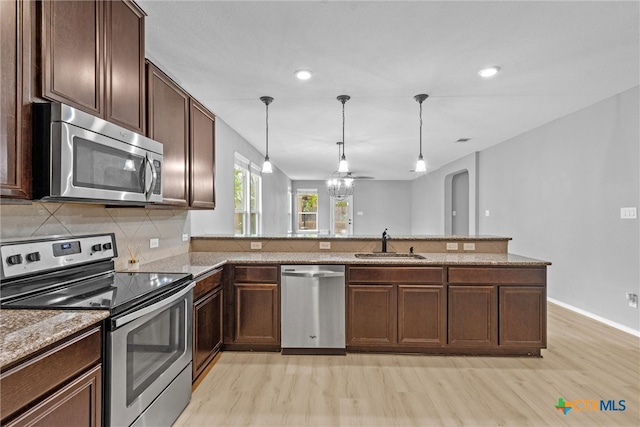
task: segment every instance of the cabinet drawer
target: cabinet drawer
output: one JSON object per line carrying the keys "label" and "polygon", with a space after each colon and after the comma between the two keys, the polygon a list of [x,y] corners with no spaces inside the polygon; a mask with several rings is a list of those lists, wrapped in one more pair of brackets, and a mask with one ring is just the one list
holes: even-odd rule
{"label": "cabinet drawer", "polygon": [[194,290],[194,302],[201,296],[221,285],[222,275],[222,269],[217,269],[212,272],[204,278],[197,281]]}
{"label": "cabinet drawer", "polygon": [[349,282],[352,283],[360,282],[365,283],[418,283],[422,284],[429,283],[443,283],[443,273],[444,269],[440,267],[391,267],[387,268],[383,267],[349,267]]}
{"label": "cabinet drawer", "polygon": [[278,283],[278,266],[235,266],[234,272],[235,278],[234,277],[235,282],[248,282],[271,283]]}
{"label": "cabinet drawer", "polygon": [[514,268],[510,267],[506,268],[494,267],[487,268],[473,267],[449,267],[448,283],[453,283],[500,284],[546,284],[546,267],[534,268]]}
{"label": "cabinet drawer", "polygon": [[102,344],[101,328],[94,328],[77,337],[70,340],[1,374],[0,400],[2,404],[0,418],[4,419],[58,387],[86,369],[96,364],[101,360]]}

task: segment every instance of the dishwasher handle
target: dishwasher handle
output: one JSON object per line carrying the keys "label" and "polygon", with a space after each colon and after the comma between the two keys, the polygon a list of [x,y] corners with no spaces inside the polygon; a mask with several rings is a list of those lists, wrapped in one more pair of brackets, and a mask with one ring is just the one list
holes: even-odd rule
{"label": "dishwasher handle", "polygon": [[281,273],[283,275],[281,276],[298,277],[324,278],[335,277],[344,277],[344,272],[324,271],[286,271],[286,270]]}

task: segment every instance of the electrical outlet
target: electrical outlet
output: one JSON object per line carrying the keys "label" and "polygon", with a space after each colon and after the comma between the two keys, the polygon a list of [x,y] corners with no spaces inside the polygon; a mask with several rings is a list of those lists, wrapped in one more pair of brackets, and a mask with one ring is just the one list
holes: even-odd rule
{"label": "electrical outlet", "polygon": [[262,248],[262,242],[251,242],[251,249],[254,250],[261,250]]}
{"label": "electrical outlet", "polygon": [[185,242],[189,240],[189,235],[187,234],[182,234],[182,241]]}
{"label": "electrical outlet", "polygon": [[157,238],[154,238],[150,239],[149,247],[152,248],[158,248],[159,246],[159,239]]}
{"label": "electrical outlet", "polygon": [[319,242],[319,249],[322,249],[327,250],[331,249],[331,242]]}
{"label": "electrical outlet", "polygon": [[485,210],[485,216],[488,217],[490,216],[490,210]]}
{"label": "electrical outlet", "polygon": [[463,250],[466,251],[475,251],[475,243],[464,243],[463,246]]}
{"label": "electrical outlet", "polygon": [[448,243],[450,242],[446,243],[446,249],[452,251],[457,251],[458,249],[458,243]]}
{"label": "electrical outlet", "polygon": [[638,308],[638,295],[633,293],[626,293],[625,295],[630,307],[634,308]]}

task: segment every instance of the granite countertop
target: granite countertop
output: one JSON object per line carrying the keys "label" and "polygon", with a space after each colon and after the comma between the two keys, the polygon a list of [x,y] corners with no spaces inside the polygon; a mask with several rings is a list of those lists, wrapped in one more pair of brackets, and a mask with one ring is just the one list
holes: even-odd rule
{"label": "granite countertop", "polygon": [[19,360],[43,348],[105,319],[109,316],[109,312],[105,310],[38,310],[6,309],[2,308],[0,312],[0,368]]}
{"label": "granite countertop", "polygon": [[389,259],[381,258],[356,258],[354,253],[326,252],[203,252],[191,252],[141,265],[139,271],[150,272],[178,272],[191,273],[196,278],[227,263],[258,264],[270,263],[287,264],[317,264],[400,265],[416,266],[445,265],[474,266],[480,265],[497,266],[548,266],[550,262],[535,259],[513,254],[489,253],[421,253],[426,259],[398,258]]}
{"label": "granite countertop", "polygon": [[[309,234],[282,234],[278,235],[195,235],[190,238],[195,239],[199,239],[234,240],[238,239],[247,240],[278,240],[282,239],[301,240],[323,240],[327,241],[338,240],[380,240],[380,235],[370,236],[347,236],[331,235]],[[478,241],[506,241],[513,239],[509,237],[486,235],[415,235],[405,236],[399,235],[397,236],[391,233],[393,240],[411,241],[415,240],[420,241],[467,241],[471,240]]]}

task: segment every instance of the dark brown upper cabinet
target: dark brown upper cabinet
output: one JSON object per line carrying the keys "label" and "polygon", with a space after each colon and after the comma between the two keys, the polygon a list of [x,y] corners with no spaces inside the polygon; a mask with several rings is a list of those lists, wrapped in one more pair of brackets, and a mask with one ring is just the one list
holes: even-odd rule
{"label": "dark brown upper cabinet", "polygon": [[134,3],[128,0],[102,1],[72,1],[46,0],[42,2],[41,39],[42,79],[42,96],[47,99],[65,103],[139,133],[145,133],[144,100],[144,12]]}
{"label": "dark brown upper cabinet", "polygon": [[147,136],[163,144],[163,168],[162,172],[163,192],[163,204],[202,209],[215,209],[215,201],[214,177],[215,173],[215,116],[186,92],[151,62],[147,61]]}
{"label": "dark brown upper cabinet", "polygon": [[106,107],[105,116],[106,120],[140,133],[144,135],[146,122],[145,111],[145,42],[144,12],[131,1],[107,1],[105,5],[106,43],[105,103]]}
{"label": "dark brown upper cabinet", "polygon": [[2,31],[2,43],[0,43],[0,68],[2,95],[0,99],[0,114],[3,119],[0,128],[0,196],[4,198],[29,199],[31,195],[31,164],[30,95],[32,72],[32,55],[33,37],[31,24],[34,14],[32,1],[0,1],[0,27]]}
{"label": "dark brown upper cabinet", "polygon": [[191,98],[190,111],[190,205],[192,208],[211,209],[215,209],[215,190],[214,186],[215,166],[215,117],[209,111],[196,101]]}
{"label": "dark brown upper cabinet", "polygon": [[170,205],[188,207],[189,149],[189,108],[190,102],[188,94],[153,64],[147,61],[147,99],[148,124],[147,135],[163,144],[163,164],[162,171],[163,203]]}

